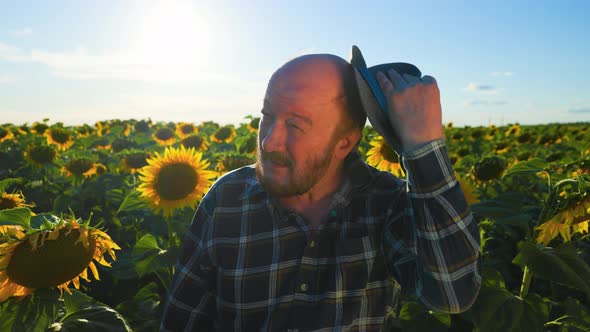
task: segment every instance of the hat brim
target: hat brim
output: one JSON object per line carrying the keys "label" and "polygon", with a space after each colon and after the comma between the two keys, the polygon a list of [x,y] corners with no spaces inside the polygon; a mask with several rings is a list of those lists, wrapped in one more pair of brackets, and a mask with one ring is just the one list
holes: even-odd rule
{"label": "hat brim", "polygon": [[352,51],[352,57],[350,62],[354,69],[356,82],[362,105],[369,121],[375,130],[384,137],[384,138],[399,155],[402,151],[401,142],[398,135],[394,131],[389,120],[387,100],[375,77],[376,73],[380,71],[385,74],[392,68],[397,71],[400,75],[407,74],[418,77],[422,76],[420,70],[412,64],[399,62],[382,64],[376,65],[368,68],[360,50],[357,46],[353,46]]}

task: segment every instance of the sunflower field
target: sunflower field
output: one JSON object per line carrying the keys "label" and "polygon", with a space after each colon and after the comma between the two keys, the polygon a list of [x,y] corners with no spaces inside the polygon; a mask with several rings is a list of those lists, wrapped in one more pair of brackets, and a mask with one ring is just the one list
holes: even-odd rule
{"label": "sunflower field", "polygon": [[[198,125],[191,123],[154,123],[150,120],[118,120],[100,121],[93,125],[68,126],[45,119],[30,125],[0,124],[0,331],[157,331],[183,238],[187,232],[196,206],[215,179],[226,172],[254,163],[256,156],[258,118],[249,116],[238,126],[204,122]],[[467,312],[450,315],[430,311],[411,298],[403,298],[396,312],[390,312],[386,327],[391,331],[590,331],[590,149],[590,123],[464,127],[458,128],[449,123],[445,126],[446,142],[456,175],[480,229],[481,243],[480,253],[483,283],[477,301]],[[405,178],[397,155],[371,127],[365,127],[359,152],[371,165]]]}

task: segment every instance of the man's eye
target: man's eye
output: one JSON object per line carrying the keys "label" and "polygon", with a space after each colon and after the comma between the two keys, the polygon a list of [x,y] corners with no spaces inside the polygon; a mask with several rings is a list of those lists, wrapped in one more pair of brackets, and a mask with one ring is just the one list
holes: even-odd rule
{"label": "man's eye", "polygon": [[303,132],[303,130],[299,127],[296,125],[292,123],[287,124],[289,125],[289,127],[293,128],[299,131]]}

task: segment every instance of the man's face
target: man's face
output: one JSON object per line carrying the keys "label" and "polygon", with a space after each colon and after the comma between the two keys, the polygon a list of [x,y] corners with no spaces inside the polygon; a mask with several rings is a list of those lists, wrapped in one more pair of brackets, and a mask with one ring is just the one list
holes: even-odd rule
{"label": "man's face", "polygon": [[276,79],[270,81],[266,94],[259,127],[256,172],[258,179],[271,194],[282,197],[300,195],[308,191],[324,176],[331,170],[330,166],[333,162],[334,149],[339,140],[338,129],[342,120],[342,110],[333,95],[333,91],[320,89],[298,84],[288,77],[282,80]]}

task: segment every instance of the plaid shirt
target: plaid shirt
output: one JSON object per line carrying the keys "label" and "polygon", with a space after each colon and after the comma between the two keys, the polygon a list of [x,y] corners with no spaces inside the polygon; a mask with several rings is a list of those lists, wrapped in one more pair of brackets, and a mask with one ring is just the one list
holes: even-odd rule
{"label": "plaid shirt", "polygon": [[479,232],[451,166],[444,141],[439,138],[401,157],[408,180],[404,181],[387,172],[380,171],[366,164],[355,151],[345,161],[346,179],[333,197],[329,212],[318,229],[312,229],[304,217],[281,207],[277,200],[269,195],[257,180],[253,166],[248,166],[229,173],[220,178],[207,193],[196,212],[190,230],[185,239],[161,325],[161,331],[257,331],[261,330],[298,331],[381,331],[387,313],[396,309],[400,290],[415,294],[418,299],[433,310],[456,313],[470,308],[478,293],[481,279],[478,270]]}

